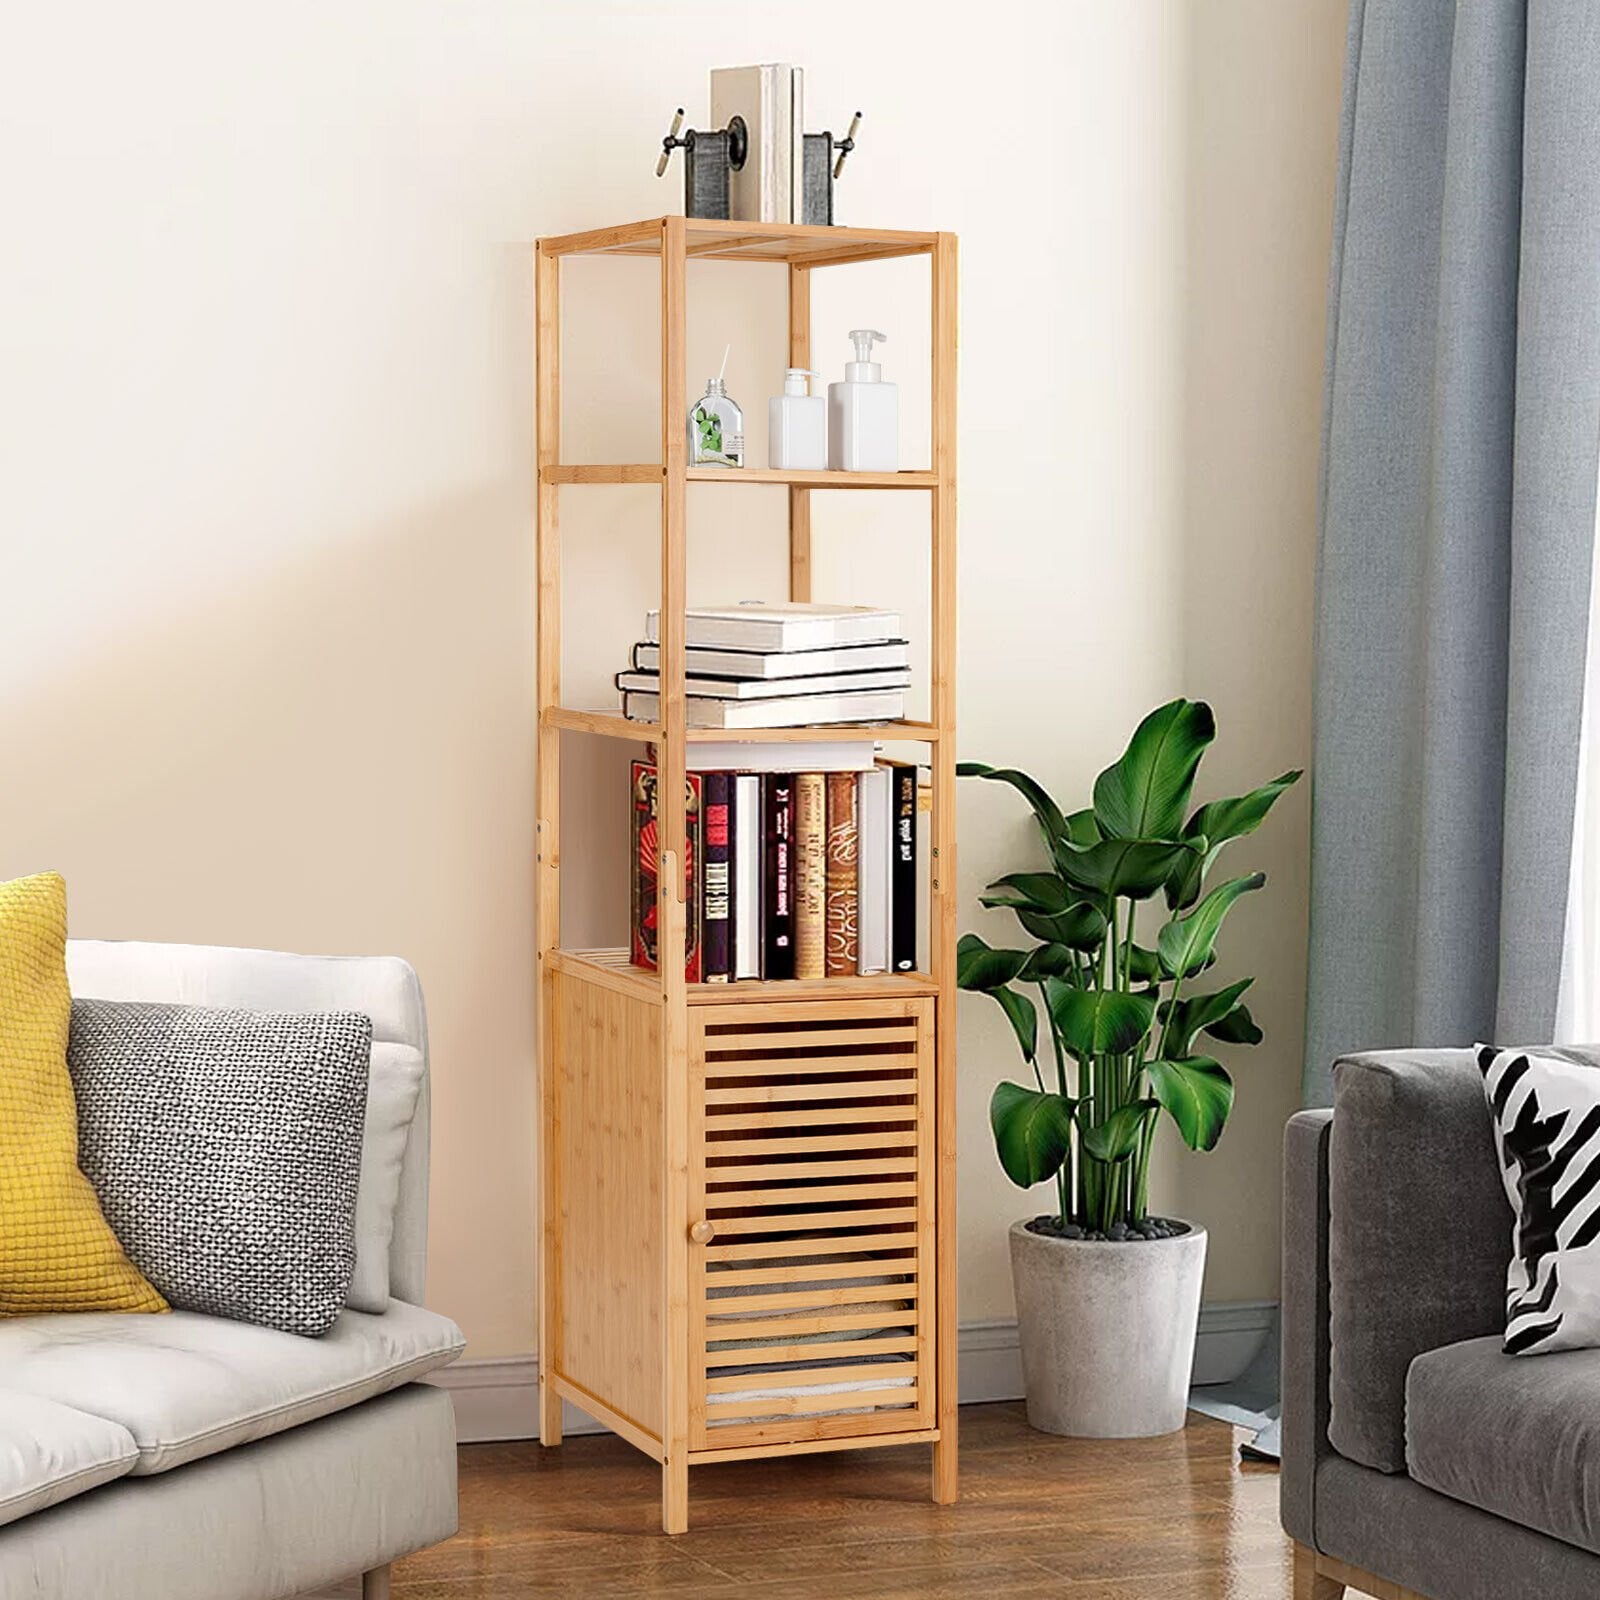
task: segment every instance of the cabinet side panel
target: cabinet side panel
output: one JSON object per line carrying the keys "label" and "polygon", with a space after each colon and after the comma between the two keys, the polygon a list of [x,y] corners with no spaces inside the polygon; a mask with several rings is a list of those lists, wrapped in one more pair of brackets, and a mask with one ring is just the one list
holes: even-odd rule
{"label": "cabinet side panel", "polygon": [[552,1139],[559,1179],[560,1373],[651,1434],[661,1435],[662,1250],[660,1040],[660,1005],[599,986],[568,973],[554,973],[554,1060],[547,1065],[558,1087]]}

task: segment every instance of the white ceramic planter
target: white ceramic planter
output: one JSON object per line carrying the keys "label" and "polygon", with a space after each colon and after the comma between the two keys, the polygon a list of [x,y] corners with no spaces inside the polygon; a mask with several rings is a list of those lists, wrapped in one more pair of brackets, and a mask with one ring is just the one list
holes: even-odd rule
{"label": "white ceramic planter", "polygon": [[1206,1232],[1195,1225],[1178,1237],[1128,1242],[1074,1241],[1036,1234],[1019,1222],[1009,1232],[1029,1423],[1042,1431],[1071,1436],[1105,1438],[1142,1437],[1172,1432],[1184,1426],[1206,1254]]}

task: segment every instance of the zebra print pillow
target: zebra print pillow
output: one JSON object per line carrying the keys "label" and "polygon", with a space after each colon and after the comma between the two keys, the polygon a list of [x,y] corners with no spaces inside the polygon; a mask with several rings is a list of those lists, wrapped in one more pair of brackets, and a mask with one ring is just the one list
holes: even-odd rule
{"label": "zebra print pillow", "polygon": [[1504,1185],[1514,1213],[1513,1254],[1507,1277],[1507,1323],[1503,1348],[1507,1354],[1523,1355],[1600,1346],[1600,1072],[1591,1056],[1557,1049],[1539,1052],[1478,1046],[1477,1059],[1484,1079]]}

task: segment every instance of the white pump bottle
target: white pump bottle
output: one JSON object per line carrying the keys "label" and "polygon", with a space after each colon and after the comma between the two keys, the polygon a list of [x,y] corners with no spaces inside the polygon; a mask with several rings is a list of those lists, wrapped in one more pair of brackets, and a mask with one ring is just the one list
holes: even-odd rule
{"label": "white pump bottle", "polygon": [[872,359],[874,342],[887,340],[887,335],[872,329],[857,329],[849,334],[855,348],[855,359],[846,365],[844,382],[830,384],[828,394],[829,466],[840,471],[893,472],[898,470],[898,390],[895,384],[882,381],[881,365]]}
{"label": "white pump bottle", "polygon": [[827,402],[821,397],[809,395],[808,378],[821,376],[811,370],[791,367],[786,371],[783,395],[769,397],[768,451],[770,468],[785,470],[823,470],[828,464]]}

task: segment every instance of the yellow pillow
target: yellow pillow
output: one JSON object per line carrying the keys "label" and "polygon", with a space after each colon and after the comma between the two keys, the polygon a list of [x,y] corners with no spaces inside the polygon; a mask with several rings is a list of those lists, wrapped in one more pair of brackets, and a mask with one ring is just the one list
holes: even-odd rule
{"label": "yellow pillow", "polygon": [[93,1187],[77,1166],[76,1105],[65,1056],[72,1008],[65,963],[66,917],[65,884],[60,875],[48,873],[0,884],[0,1316],[73,1311],[162,1312],[168,1304],[129,1261],[101,1213]]}

